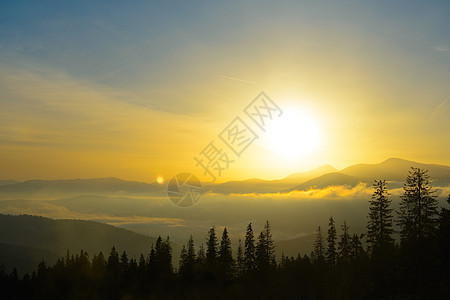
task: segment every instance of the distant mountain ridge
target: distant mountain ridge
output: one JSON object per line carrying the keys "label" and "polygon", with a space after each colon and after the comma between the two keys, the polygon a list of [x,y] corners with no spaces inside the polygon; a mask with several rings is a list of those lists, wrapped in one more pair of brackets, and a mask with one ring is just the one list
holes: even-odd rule
{"label": "distant mountain ridge", "polygon": [[[386,179],[389,183],[389,188],[396,188],[401,187],[411,167],[417,167],[428,170],[432,180],[432,185],[436,187],[445,187],[450,185],[450,166],[420,163],[397,158],[390,158],[380,163],[374,164],[357,164],[339,170],[329,165],[324,165],[318,168],[305,172],[295,173],[281,179],[273,180],[266,180],[257,178],[239,181],[230,181],[219,184],[204,184],[205,191],[222,194],[243,193],[272,193],[296,190],[306,190],[312,188],[324,188],[335,185],[353,187],[361,182],[371,185],[375,179]],[[9,180],[0,180],[0,199],[8,199],[20,197],[27,198],[31,197],[42,198],[59,198],[68,196],[91,195],[143,195],[156,194],[163,195],[165,186],[155,183],[148,183],[124,180],[112,177],[110,178],[51,180],[30,180],[22,182],[17,182]]]}
{"label": "distant mountain ridge", "polygon": [[212,192],[225,194],[236,193],[258,193],[279,192],[290,188],[300,183],[315,177],[317,177],[328,173],[337,171],[338,170],[328,164],[306,172],[295,173],[281,179],[275,180],[271,180],[253,179],[241,181],[231,181],[209,187]]}
{"label": "distant mountain ridge", "polygon": [[412,166],[427,170],[432,182],[432,186],[437,187],[446,187],[450,185],[450,166],[434,164],[427,164],[410,161],[398,158],[390,158],[378,164],[358,164],[338,170],[328,164],[311,171],[302,173],[296,173],[279,180],[266,180],[256,179],[240,181],[232,181],[217,185],[212,188],[213,192],[226,194],[233,193],[254,193],[283,192],[297,190],[322,189],[331,186],[345,186],[349,188],[354,187],[360,183],[364,183],[370,186],[376,180],[385,179],[388,183],[388,188],[401,188]]}
{"label": "distant mountain ridge", "polygon": [[22,195],[26,196],[29,195],[37,196],[41,195],[44,197],[52,196],[57,197],[70,195],[91,194],[125,194],[129,195],[138,194],[146,194],[158,192],[164,189],[162,186],[156,183],[148,183],[132,181],[128,181],[112,177],[108,178],[80,179],[50,180],[30,180],[8,184],[0,185],[0,195],[13,195],[11,196]]}
{"label": "distant mountain ridge", "polygon": [[326,188],[330,186],[342,186],[353,187],[357,185],[357,184],[362,181],[355,177],[337,172],[328,173],[313,179],[307,181],[291,189],[292,190],[308,190],[312,188],[317,189],[322,189]]}
{"label": "distant mountain ridge", "polygon": [[447,186],[450,182],[450,166],[434,164],[427,164],[410,161],[398,158],[390,158],[378,164],[359,164],[348,167],[339,171],[340,173],[358,178],[365,182],[373,182],[374,179],[386,179],[387,181],[398,182],[403,182],[405,179],[411,167],[421,168],[427,170],[435,186]]}
{"label": "distant mountain ridge", "polygon": [[4,185],[8,185],[16,183],[19,183],[19,181],[13,180],[0,180],[0,186]]}

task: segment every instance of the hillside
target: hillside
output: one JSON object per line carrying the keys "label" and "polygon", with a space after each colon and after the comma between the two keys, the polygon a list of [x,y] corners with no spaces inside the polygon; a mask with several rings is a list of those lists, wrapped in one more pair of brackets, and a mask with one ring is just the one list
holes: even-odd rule
{"label": "hillside", "polygon": [[62,256],[47,250],[33,247],[13,245],[0,242],[0,264],[3,264],[6,272],[10,272],[15,267],[18,271],[19,275],[22,275],[26,273],[30,273],[35,270],[38,264],[43,260],[49,265],[56,263],[57,259]]}
{"label": "hillside", "polygon": [[[325,165],[309,171],[291,174],[281,179],[273,180],[265,180],[256,178],[239,181],[230,181],[219,184],[204,184],[204,190],[220,194],[245,193],[272,193],[295,189],[306,189],[310,187],[324,188],[333,185],[355,186],[359,181],[371,185],[374,179],[386,179],[389,183],[389,188],[396,188],[401,187],[411,167],[417,167],[428,170],[432,180],[432,185],[436,187],[447,187],[450,183],[450,166],[420,163],[397,158],[391,158],[377,164],[358,164],[339,170],[329,165]],[[17,182],[10,180],[0,180],[0,199],[8,200],[20,198],[27,199],[54,199],[71,197],[83,195],[108,196],[146,196],[150,195],[165,196],[164,190],[166,186],[155,183],[150,184],[142,182],[128,181],[116,178],[98,178],[94,179],[44,180],[32,180],[21,182]]]}
{"label": "hillside", "polygon": [[0,180],[0,186],[13,184],[18,183],[18,181],[12,180]]}
{"label": "hillside", "polygon": [[217,193],[227,194],[234,193],[262,193],[279,192],[290,188],[306,181],[325,174],[337,171],[338,170],[329,165],[324,165],[320,167],[306,172],[295,173],[281,179],[275,180],[252,179],[241,181],[231,181],[211,187],[212,190]]}
{"label": "hillside", "polygon": [[338,172],[333,173],[329,173],[307,181],[293,188],[295,190],[322,189],[331,186],[342,186],[353,187],[357,185],[360,181],[359,179],[348,175],[342,174]]}
{"label": "hillside", "polygon": [[313,248],[314,242],[317,236],[317,233],[313,233],[304,236],[293,239],[288,240],[280,241],[276,243],[276,249],[275,247],[277,257],[281,257],[282,254],[289,257],[293,256],[295,258],[299,254],[302,256],[306,254],[309,256]]}
{"label": "hillside", "polygon": [[0,195],[4,197],[22,197],[43,198],[67,196],[77,195],[94,194],[102,195],[121,194],[133,195],[136,194],[148,194],[161,191],[163,188],[156,183],[149,184],[141,182],[129,181],[116,178],[96,178],[92,179],[79,179],[57,180],[30,180],[26,181],[0,185]]}
{"label": "hillside", "polygon": [[391,158],[377,164],[357,164],[346,168],[339,171],[340,173],[358,178],[362,181],[372,183],[374,179],[382,179],[402,185],[411,167],[414,167],[428,170],[428,173],[431,177],[433,186],[446,186],[450,184],[450,166],[439,165],[435,164],[427,164],[396,158]]}
{"label": "hillside", "polygon": [[[11,247],[20,247],[20,249],[27,249],[22,257],[18,251],[15,260],[22,260],[22,264],[26,265],[30,257],[38,257],[35,250],[30,251],[30,248],[39,249],[48,255],[53,259],[53,254],[61,256],[65,255],[66,251],[79,252],[81,248],[86,251],[91,255],[100,251],[107,255],[113,245],[121,252],[126,251],[129,256],[138,258],[141,253],[148,254],[150,250],[151,245],[155,243],[156,238],[146,236],[124,229],[104,224],[91,221],[77,220],[55,220],[42,217],[26,215],[13,216],[0,214],[0,242],[7,245],[0,248],[0,257],[6,258],[11,256]],[[175,258],[179,252],[179,245],[173,244]],[[30,252],[35,256],[24,255]]]}

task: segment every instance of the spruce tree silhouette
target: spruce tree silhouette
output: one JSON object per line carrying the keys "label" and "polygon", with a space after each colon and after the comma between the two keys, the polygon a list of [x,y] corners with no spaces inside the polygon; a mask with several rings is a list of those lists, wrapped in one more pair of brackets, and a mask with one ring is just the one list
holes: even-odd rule
{"label": "spruce tree silhouette", "polygon": [[375,190],[372,195],[372,199],[369,202],[369,209],[367,230],[367,237],[368,251],[371,256],[371,272],[373,284],[372,291],[379,298],[387,297],[392,294],[395,288],[394,283],[395,275],[393,266],[396,249],[394,244],[394,240],[392,236],[394,232],[393,227],[393,218],[391,204],[389,197],[386,180],[375,180],[373,186]]}
{"label": "spruce tree silhouette", "polygon": [[250,273],[256,269],[255,262],[255,241],[252,227],[252,223],[249,223],[247,227],[246,232],[244,246],[245,246],[244,253],[244,259],[245,269],[246,273]]}
{"label": "spruce tree silhouette", "polygon": [[220,272],[221,276],[226,280],[233,278],[234,274],[234,270],[235,264],[232,254],[231,241],[228,235],[228,231],[227,231],[226,226],[223,231],[218,254],[218,265]]}
{"label": "spruce tree silhouette", "polygon": [[417,242],[431,235],[435,230],[437,223],[437,211],[438,203],[436,199],[436,190],[432,189],[430,182],[430,177],[427,170],[412,167],[407,177],[403,188],[404,192],[401,197],[400,210],[398,211],[399,219],[398,223],[401,228],[401,239],[402,245],[412,242],[413,243]]}
{"label": "spruce tree silhouette", "polygon": [[217,267],[217,262],[218,254],[217,256],[218,248],[218,241],[216,236],[215,227],[213,226],[208,232],[208,234],[206,240],[206,268],[208,273],[211,278],[211,276],[213,277],[217,275],[218,268]]}

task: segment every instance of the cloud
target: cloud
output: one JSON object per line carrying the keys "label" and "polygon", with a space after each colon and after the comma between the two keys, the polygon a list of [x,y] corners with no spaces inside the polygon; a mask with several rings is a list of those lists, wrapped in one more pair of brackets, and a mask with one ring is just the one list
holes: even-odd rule
{"label": "cloud", "polygon": [[368,186],[364,183],[360,182],[357,186],[351,188],[346,186],[330,186],[326,188],[322,189],[310,189],[306,191],[293,191],[281,193],[260,193],[238,194],[231,194],[230,197],[237,197],[247,199],[253,198],[256,199],[288,200],[296,200],[319,199],[323,199],[325,198],[330,199],[343,200],[352,199],[358,197],[366,197],[372,194],[373,188]]}
{"label": "cloud", "polygon": [[430,120],[434,120],[433,119],[438,112],[441,108],[442,107],[444,106],[450,97],[450,95],[436,107],[431,116]]}
{"label": "cloud", "polygon": [[97,215],[93,218],[94,217],[88,215],[89,220],[98,221],[112,225],[116,226],[136,224],[154,224],[165,225],[171,227],[184,227],[187,225],[183,224],[183,219],[177,218],[148,217],[135,215],[129,216],[122,216],[120,217],[108,215]]}
{"label": "cloud", "polygon": [[24,214],[37,215],[55,219],[77,219],[95,221],[116,226],[127,225],[145,224],[152,225],[162,225],[172,227],[185,227],[184,220],[180,218],[162,217],[149,217],[135,214],[124,216],[117,216],[105,213],[98,213],[94,214],[90,213],[79,213],[62,206],[52,204],[51,202],[34,200],[9,200],[0,202],[0,213],[14,215]]}
{"label": "cloud", "polygon": [[[346,220],[353,230],[363,230],[366,225],[369,202],[373,192],[373,188],[362,183],[354,187],[338,186],[332,186],[322,189],[312,189],[305,191],[295,191],[283,193],[267,193],[233,194],[227,195],[206,193],[195,206],[187,209],[180,209],[171,204],[169,200],[162,201],[153,201],[149,198],[139,202],[134,202],[130,199],[111,206],[106,206],[100,202],[96,203],[95,199],[77,209],[59,206],[58,202],[37,200],[8,200],[0,201],[0,213],[17,215],[22,214],[38,215],[55,219],[76,219],[96,221],[124,228],[147,235],[155,234],[168,235],[175,240],[185,242],[186,237],[193,233],[197,240],[202,239],[209,228],[213,225],[220,229],[226,226],[232,236],[241,238],[245,233],[245,229],[248,223],[252,222],[255,231],[262,229],[266,220],[270,220],[274,227],[274,237],[279,240],[297,237],[314,231],[319,225],[326,226],[328,218],[332,214],[338,224]],[[402,188],[389,189],[393,209],[398,209]],[[450,186],[438,189],[437,194],[441,205],[447,206],[445,200],[450,192]]]}
{"label": "cloud", "polygon": [[[204,124],[201,119],[144,107],[131,103],[135,98],[129,97],[128,92],[97,85],[89,81],[71,77],[67,73],[23,62],[18,66],[0,62],[0,89],[2,93],[0,100],[0,163],[2,171],[17,179],[76,177],[101,177],[114,176],[119,177],[125,173],[143,174],[139,180],[144,180],[157,174],[149,174],[145,170],[163,169],[170,174],[177,164],[174,160],[185,161],[178,157],[181,148],[195,146],[196,136],[200,135],[198,128],[203,128]],[[124,97],[131,101],[123,101]],[[142,165],[143,160],[147,166]]]}
{"label": "cloud", "polygon": [[[323,200],[343,201],[369,199],[374,191],[373,186],[369,186],[365,183],[360,182],[359,184],[354,187],[342,186],[330,186],[323,189],[318,189],[312,188],[305,191],[296,191],[272,193],[237,193],[229,195],[229,200],[233,199],[253,201],[254,200],[258,201],[262,200],[287,201]],[[441,187],[437,188],[437,195],[440,197],[446,197],[450,192],[450,186],[446,187]],[[397,198],[404,193],[402,188],[396,188],[394,189],[389,189],[390,198]],[[209,193],[207,195],[213,198],[222,199],[224,195]]]}
{"label": "cloud", "polygon": [[259,85],[259,84],[253,81],[246,80],[234,77],[227,76],[223,75],[217,75],[221,78],[230,80],[237,81],[245,83],[248,83],[254,85]]}
{"label": "cloud", "polygon": [[446,199],[447,199],[447,198],[450,194],[450,184],[449,186],[441,188],[438,189],[437,195]]}
{"label": "cloud", "polygon": [[436,46],[432,46],[431,48],[436,51],[441,52],[445,52],[449,51],[449,48],[446,46],[438,45],[434,45]]}

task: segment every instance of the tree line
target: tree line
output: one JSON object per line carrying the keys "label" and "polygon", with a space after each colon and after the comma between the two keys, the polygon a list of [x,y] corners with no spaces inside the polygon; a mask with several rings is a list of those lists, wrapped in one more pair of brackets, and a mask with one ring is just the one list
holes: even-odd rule
{"label": "tree line", "polygon": [[[177,271],[172,264],[172,250],[170,240],[159,237],[146,256],[141,254],[139,259],[129,258],[126,252],[119,253],[113,246],[107,258],[102,252],[91,257],[84,251],[74,254],[67,253],[65,257],[59,259],[55,265],[48,267],[43,260],[31,275],[26,274],[20,279],[15,270],[8,274],[0,266],[0,287],[6,296],[18,298],[98,298],[102,299],[141,298],[161,299],[180,297],[197,299],[202,298],[231,298],[269,299],[278,298],[311,299],[392,299],[449,298],[450,294],[450,210],[444,207],[439,211],[436,190],[432,188],[427,170],[412,168],[406,178],[398,212],[393,210],[386,180],[375,180],[373,193],[369,205],[367,231],[362,234],[351,233],[349,225],[345,221],[337,228],[334,218],[330,217],[326,232],[318,227],[312,253],[292,257],[282,256],[278,262],[275,256],[275,246],[269,221],[265,223],[263,230],[258,234],[254,234],[252,223],[248,224],[243,240],[239,239],[237,249],[233,251],[227,227],[220,232],[214,226],[207,232],[205,242],[196,247],[192,235],[182,247]],[[394,239],[396,232],[400,236],[399,240]],[[450,206],[450,194],[447,201]]]}

